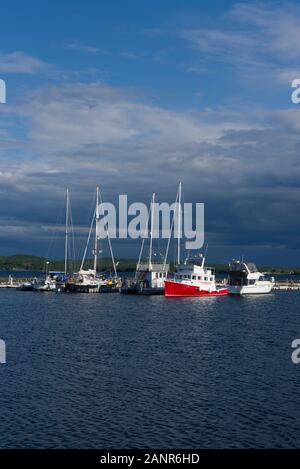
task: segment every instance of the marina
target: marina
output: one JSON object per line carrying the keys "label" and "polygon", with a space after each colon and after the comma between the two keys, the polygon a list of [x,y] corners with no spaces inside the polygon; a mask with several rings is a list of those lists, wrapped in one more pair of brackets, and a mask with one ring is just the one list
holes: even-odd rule
{"label": "marina", "polygon": [[[50,260],[45,259],[45,273],[38,272],[35,277],[15,278],[10,272],[7,279],[0,279],[0,288],[16,289],[21,292],[26,292],[30,291],[48,293],[120,293],[126,295],[141,295],[148,296],[163,295],[167,297],[195,297],[237,295],[261,295],[270,293],[274,290],[292,291],[300,289],[300,281],[292,279],[286,280],[260,272],[254,263],[242,260],[234,260],[229,263],[227,276],[223,274],[222,278],[216,279],[215,267],[209,267],[205,265],[207,254],[208,244],[203,252],[193,253],[189,251],[182,262],[182,226],[183,222],[182,201],[182,185],[179,181],[175,202],[173,214],[170,220],[168,239],[164,253],[160,253],[158,259],[154,247],[156,226],[155,221],[159,215],[155,192],[152,195],[150,205],[143,232],[141,233],[142,241],[134,275],[119,275],[117,269],[119,262],[116,262],[113,250],[108,221],[99,187],[96,188],[95,205],[79,269],[74,271],[74,266],[79,263],[75,258],[75,247],[74,230],[69,189],[66,189],[65,204],[64,271],[50,271]],[[111,269],[104,271],[98,268],[99,255],[103,252],[100,246],[106,238],[110,255]],[[172,259],[168,259],[172,241],[177,252],[175,261],[170,269]],[[92,251],[92,259],[87,258]]]}
{"label": "marina", "polygon": [[[6,276],[0,277],[0,289],[4,289],[9,288],[16,289],[22,291],[32,291],[33,289],[31,287],[36,278],[36,277],[25,276],[25,273],[18,274],[22,276],[14,277],[13,273]],[[282,278],[282,275],[278,276],[275,275],[275,280],[273,286],[273,290],[289,291],[300,290],[300,279],[296,277],[294,280],[290,278],[288,279]],[[134,282],[134,277],[127,275],[127,277],[125,272],[122,278],[122,284],[118,285],[115,286],[115,290],[118,292],[124,293],[124,288],[122,291],[122,285],[134,288],[135,280]],[[216,277],[216,283],[219,285],[225,285],[226,277],[226,273],[224,273],[222,277]],[[104,284],[103,288],[97,289],[97,293],[102,293],[105,291]],[[43,275],[42,271],[34,273],[39,276],[39,277]],[[145,268],[147,269],[148,264],[145,264]],[[48,291],[58,291],[54,289]],[[5,274],[4,272],[1,274]],[[24,286],[24,288],[20,287]]]}

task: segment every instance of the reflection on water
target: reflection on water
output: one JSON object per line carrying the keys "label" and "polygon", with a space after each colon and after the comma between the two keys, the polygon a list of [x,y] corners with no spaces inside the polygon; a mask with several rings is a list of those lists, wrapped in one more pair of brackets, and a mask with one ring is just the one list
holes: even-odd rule
{"label": "reflection on water", "polygon": [[0,294],[0,335],[7,343],[7,365],[0,365],[0,447],[165,447],[169,448],[226,447],[299,447],[300,394],[299,390],[300,368],[291,363],[291,341],[300,335],[300,292],[278,292],[264,296],[243,297],[177,298],[101,295],[43,294],[2,290]]}

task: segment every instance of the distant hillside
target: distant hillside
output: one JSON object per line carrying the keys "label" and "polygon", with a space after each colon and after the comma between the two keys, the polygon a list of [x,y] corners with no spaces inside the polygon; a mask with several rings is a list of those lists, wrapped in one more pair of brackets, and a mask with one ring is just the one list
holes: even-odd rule
{"label": "distant hillside", "polygon": [[[45,271],[45,258],[36,256],[20,254],[18,254],[11,256],[0,256],[0,270],[39,271]],[[259,271],[277,274],[295,274],[300,275],[300,268],[295,268],[277,267],[259,266]],[[121,259],[117,261],[118,263],[117,271],[121,272],[129,272],[135,270],[137,261],[134,259]],[[49,270],[60,271],[64,270],[64,260],[51,260],[49,266]],[[98,268],[100,270],[110,270],[112,267],[111,259],[107,258],[99,259]],[[208,263],[215,266],[217,273],[223,272],[223,273],[228,271],[228,265],[224,264],[220,264]],[[92,268],[93,260],[91,259],[86,261],[85,268]],[[75,270],[79,269],[80,262],[76,261]],[[171,263],[171,270],[173,270],[174,265]],[[71,264],[68,268],[71,269]]]}
{"label": "distant hillside", "polygon": [[[31,271],[45,271],[45,263],[46,259],[42,257],[21,254],[17,254],[12,256],[0,256],[0,270],[8,270]],[[123,259],[119,261],[118,268],[119,271],[131,271],[135,270],[136,260],[127,259]],[[49,266],[49,270],[61,271],[64,270],[64,260],[50,260]],[[112,267],[112,263],[110,258],[104,258],[99,260],[98,265],[99,270],[110,270]],[[91,259],[86,261],[85,268],[92,268],[93,262]],[[80,263],[79,261],[75,263],[75,269],[78,269]],[[71,262],[69,267],[71,269]]]}
{"label": "distant hillside", "polygon": [[3,270],[35,270],[33,271],[43,270],[45,266],[45,261],[43,258],[29,255],[18,254],[11,256],[0,256],[0,269]]}

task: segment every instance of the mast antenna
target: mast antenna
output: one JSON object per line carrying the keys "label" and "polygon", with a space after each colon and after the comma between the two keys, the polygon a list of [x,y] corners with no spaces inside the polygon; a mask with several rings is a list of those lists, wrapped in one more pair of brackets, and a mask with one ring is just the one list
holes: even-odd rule
{"label": "mast antenna", "polygon": [[182,186],[180,181],[178,191],[178,218],[177,237],[177,264],[180,265],[180,261],[181,257],[180,253],[181,241],[181,226],[182,222],[181,217],[181,204],[182,190]]}
{"label": "mast antenna", "polygon": [[154,220],[154,216],[155,198],[155,194],[154,192],[152,196],[151,209],[151,218],[150,233],[150,237],[149,256],[149,270],[151,269],[152,265],[152,254],[153,236]]}
{"label": "mast antenna", "polygon": [[65,253],[64,272],[65,276],[67,275],[68,263],[68,251],[69,231],[69,190],[70,189],[66,188],[66,209],[65,228]]}

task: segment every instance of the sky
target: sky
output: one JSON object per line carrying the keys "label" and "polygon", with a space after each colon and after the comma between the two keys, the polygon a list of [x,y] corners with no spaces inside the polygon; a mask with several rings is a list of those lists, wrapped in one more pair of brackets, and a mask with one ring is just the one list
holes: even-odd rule
{"label": "sky", "polygon": [[[71,1],[0,0],[0,79],[6,80],[7,104],[0,104],[0,256],[21,253],[49,255],[49,246],[56,243],[55,257],[61,257],[63,252],[62,228],[65,187],[70,189],[73,217],[78,243],[82,243],[89,222],[96,184],[101,187],[103,201],[115,202],[118,194],[127,193],[130,201],[148,202],[154,190],[159,201],[172,202],[175,198],[178,182],[182,181],[185,202],[205,202],[205,239],[209,244],[208,258],[214,262],[224,262],[242,256],[259,264],[300,266],[299,230],[300,184],[300,106],[291,102],[291,81],[300,77],[300,5],[297,1],[241,2],[211,0],[207,3],[191,0]],[[138,243],[115,240],[114,249],[117,257],[135,257],[138,252]]]}

